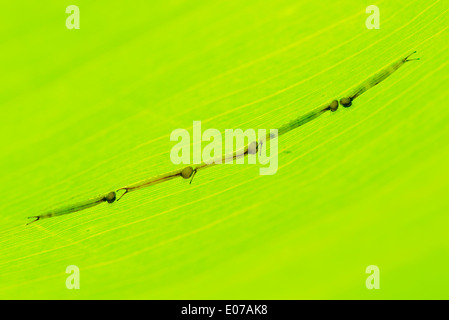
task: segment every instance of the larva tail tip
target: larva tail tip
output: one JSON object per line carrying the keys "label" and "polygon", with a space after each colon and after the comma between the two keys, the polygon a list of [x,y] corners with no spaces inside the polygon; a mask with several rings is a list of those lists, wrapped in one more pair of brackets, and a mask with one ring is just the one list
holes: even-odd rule
{"label": "larva tail tip", "polygon": [[31,216],[27,218],[30,219],[35,219],[31,221],[26,224],[27,225],[28,225],[39,220],[40,218],[40,216]]}
{"label": "larva tail tip", "polygon": [[414,54],[418,52],[415,50],[404,58],[404,62],[412,61],[416,61],[421,59],[419,58],[408,59]]}

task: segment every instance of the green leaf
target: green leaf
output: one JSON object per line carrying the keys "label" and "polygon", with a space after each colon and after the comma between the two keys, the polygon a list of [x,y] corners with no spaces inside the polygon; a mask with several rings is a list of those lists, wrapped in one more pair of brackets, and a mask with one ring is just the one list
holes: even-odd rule
{"label": "green leaf", "polygon": [[[440,298],[448,299],[448,177],[448,51],[447,0],[379,1],[380,29],[368,30],[365,25],[367,1],[128,1],[80,1],[80,30],[65,28],[66,4],[56,1],[2,4],[0,96],[2,151],[0,161],[0,298],[80,299],[139,298],[159,299]],[[365,79],[416,49],[421,60],[409,63],[356,100],[351,108],[340,108],[280,137],[278,173],[268,176],[259,175],[260,165],[220,165],[197,173],[193,182],[177,179],[134,192],[119,201],[26,225],[27,217],[81,201],[177,168],[170,160],[170,133],[177,128],[191,129],[193,121],[201,119],[203,129],[274,129],[334,99],[339,99]],[[65,269],[72,264],[80,268],[80,290],[67,290]],[[380,290],[368,290],[365,286],[369,264],[380,268]]]}

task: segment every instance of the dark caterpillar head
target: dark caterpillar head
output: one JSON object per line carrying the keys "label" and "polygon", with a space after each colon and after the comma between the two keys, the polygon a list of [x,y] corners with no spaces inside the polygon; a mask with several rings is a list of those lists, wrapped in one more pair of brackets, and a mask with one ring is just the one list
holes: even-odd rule
{"label": "dark caterpillar head", "polygon": [[194,171],[194,170],[191,166],[187,166],[189,167],[185,167],[181,172],[180,175],[185,179],[187,179],[191,177]]}
{"label": "dark caterpillar head", "polygon": [[333,112],[335,112],[338,108],[339,105],[337,100],[333,100],[329,105],[329,109]]}
{"label": "dark caterpillar head", "polygon": [[256,154],[258,149],[258,143],[255,141],[254,141],[250,143],[248,147],[248,154]]}

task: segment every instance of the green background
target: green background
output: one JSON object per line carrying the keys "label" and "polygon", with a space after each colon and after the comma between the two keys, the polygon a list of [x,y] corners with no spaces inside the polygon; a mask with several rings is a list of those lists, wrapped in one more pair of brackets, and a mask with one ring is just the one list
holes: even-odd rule
{"label": "green background", "polygon": [[[194,299],[314,299],[449,298],[448,245],[448,156],[449,40],[447,0],[340,1],[29,1],[1,3],[0,58],[1,157],[0,162],[0,298],[77,299],[105,298]],[[203,130],[210,128],[276,128],[326,102],[341,97],[360,82],[415,49],[422,61],[408,63],[379,85],[359,97],[351,108],[341,108],[279,138],[279,171],[273,176],[260,176],[258,165],[222,165],[198,173],[192,183],[178,179],[130,194],[121,201],[24,226],[28,216],[94,196],[176,168],[170,161],[170,133],[177,128],[191,129],[193,120],[202,120]],[[80,7],[80,30],[67,30],[65,7],[74,4]],[[65,285],[67,265],[79,266],[81,290],[68,290]],[[377,265],[380,270],[380,291],[365,288],[367,265]],[[380,30],[368,30],[365,25],[367,5],[380,7]]]}

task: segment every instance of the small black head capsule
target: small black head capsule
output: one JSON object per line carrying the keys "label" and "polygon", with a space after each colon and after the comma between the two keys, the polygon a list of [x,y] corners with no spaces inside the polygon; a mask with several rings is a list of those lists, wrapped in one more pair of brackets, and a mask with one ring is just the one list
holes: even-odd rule
{"label": "small black head capsule", "polygon": [[255,141],[254,141],[250,143],[248,147],[248,154],[256,154],[257,152],[258,147],[258,143]]}
{"label": "small black head capsule", "polygon": [[105,200],[109,203],[113,203],[116,199],[116,194],[115,192],[111,192],[109,193],[105,196]]}
{"label": "small black head capsule", "polygon": [[347,107],[346,108],[351,106],[352,104],[352,99],[348,97],[344,97],[346,98],[342,98],[340,101],[340,103],[343,107]]}
{"label": "small black head capsule", "polygon": [[330,103],[329,108],[332,112],[335,112],[338,108],[339,105],[337,100],[334,100]]}
{"label": "small black head capsule", "polygon": [[192,175],[194,171],[194,170],[191,166],[187,166],[189,167],[185,167],[181,172],[180,175],[185,179],[189,179]]}

